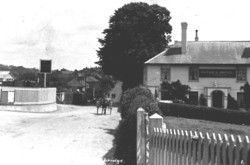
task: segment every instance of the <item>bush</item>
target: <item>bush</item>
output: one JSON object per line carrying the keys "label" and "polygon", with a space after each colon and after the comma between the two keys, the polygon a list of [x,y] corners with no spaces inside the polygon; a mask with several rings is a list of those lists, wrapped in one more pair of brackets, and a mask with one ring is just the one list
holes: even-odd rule
{"label": "bush", "polygon": [[187,85],[183,85],[180,81],[180,80],[175,81],[177,82],[170,82],[172,83],[167,82],[163,82],[161,85],[162,93],[162,99],[167,100],[173,100],[175,102],[182,102],[186,103],[188,102],[188,98],[186,96],[188,93],[190,89],[191,88]]}
{"label": "bush", "polygon": [[136,164],[136,128],[137,130],[136,116],[138,108],[142,107],[150,115],[154,113],[159,113],[159,108],[157,104],[149,90],[143,87],[137,87],[127,91],[123,96],[122,100],[123,100],[122,104],[123,108],[122,111],[126,115],[122,116],[124,117],[120,122],[118,126],[117,131],[115,135],[115,145],[116,143],[115,155],[114,155],[116,159],[120,159],[124,161],[124,164],[131,165]]}
{"label": "bush", "polygon": [[147,112],[149,116],[155,113],[159,113],[160,111],[158,106],[154,99],[152,99],[142,95],[140,95],[136,97],[130,104],[128,111],[128,117],[130,117],[130,115],[136,115],[138,109],[141,107]]}
{"label": "bush", "polygon": [[197,106],[184,104],[180,104],[170,103],[172,104],[164,103],[158,103],[159,107],[161,111],[164,116],[174,116],[187,118],[196,119],[207,120],[219,122],[235,124],[239,124],[250,125],[250,112],[246,112],[236,111],[227,109],[213,108],[214,107]]}
{"label": "bush", "polygon": [[121,113],[121,118],[123,119],[127,117],[128,112],[130,104],[136,97],[141,95],[146,97],[152,100],[154,100],[154,99],[153,95],[149,89],[145,87],[139,86],[140,87],[136,87],[132,89],[130,89],[124,92],[124,94],[122,96],[121,100],[121,104],[119,110]]}

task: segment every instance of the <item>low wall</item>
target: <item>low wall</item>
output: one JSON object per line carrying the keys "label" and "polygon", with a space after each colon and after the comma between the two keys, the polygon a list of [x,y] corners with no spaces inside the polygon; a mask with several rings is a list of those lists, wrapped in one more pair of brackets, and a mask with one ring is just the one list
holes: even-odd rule
{"label": "low wall", "polygon": [[14,87],[0,87],[0,110],[20,111],[23,112],[43,112],[54,111],[57,109],[56,106],[56,88],[34,88]]}

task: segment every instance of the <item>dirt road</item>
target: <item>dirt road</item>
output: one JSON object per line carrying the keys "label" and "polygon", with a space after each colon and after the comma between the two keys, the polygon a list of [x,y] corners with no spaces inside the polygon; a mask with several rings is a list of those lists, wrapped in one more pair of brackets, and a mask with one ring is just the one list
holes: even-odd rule
{"label": "dirt road", "polygon": [[113,135],[111,133],[116,127],[120,119],[120,115],[115,107],[113,110],[112,115],[96,115],[96,111],[95,107],[89,106],[89,107],[66,105],[58,105],[58,111],[51,113],[24,113],[1,111],[0,114],[0,164],[9,165],[82,165],[89,164],[98,165],[104,164],[102,158],[112,146]]}

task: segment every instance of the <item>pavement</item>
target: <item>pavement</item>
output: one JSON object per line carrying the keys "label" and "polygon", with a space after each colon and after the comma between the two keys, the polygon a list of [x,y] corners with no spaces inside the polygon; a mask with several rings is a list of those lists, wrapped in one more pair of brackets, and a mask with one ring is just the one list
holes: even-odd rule
{"label": "pavement", "polygon": [[113,108],[112,115],[96,115],[96,107],[90,106],[57,105],[58,109],[57,111],[48,113],[24,113],[18,112],[0,111],[0,164],[7,165],[84,165],[86,164],[101,165],[105,164],[103,157],[112,147],[112,142],[114,138],[112,134],[114,130],[118,125],[120,119],[120,115],[117,111],[117,108]]}

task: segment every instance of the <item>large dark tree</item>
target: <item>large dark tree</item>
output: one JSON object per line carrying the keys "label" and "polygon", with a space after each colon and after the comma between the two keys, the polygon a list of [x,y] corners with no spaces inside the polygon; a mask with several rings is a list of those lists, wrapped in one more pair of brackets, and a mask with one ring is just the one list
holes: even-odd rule
{"label": "large dark tree", "polygon": [[102,96],[104,96],[108,94],[111,89],[115,86],[115,83],[112,77],[108,76],[103,76],[103,77],[100,81],[100,85]]}
{"label": "large dark tree", "polygon": [[105,35],[104,39],[99,39],[101,46],[98,51],[99,61],[97,62],[102,68],[105,73],[111,75],[115,78],[120,80],[124,83],[123,89],[130,88],[142,83],[143,71],[143,63],[165,49],[168,44],[171,40],[170,34],[172,30],[172,26],[169,24],[170,18],[170,13],[165,7],[161,7],[157,5],[149,5],[145,3],[130,3],[116,10],[113,16],[111,16],[109,23],[109,28],[104,30],[103,33]]}

